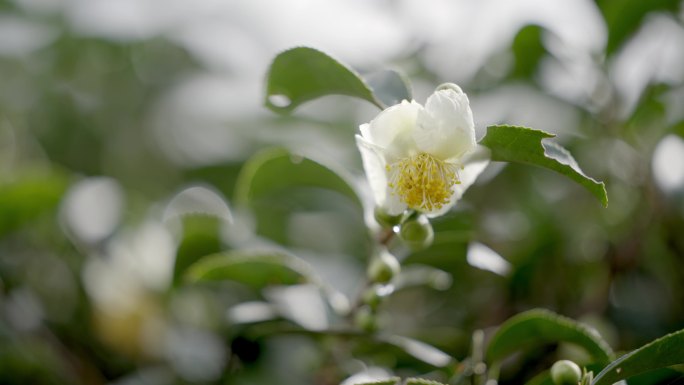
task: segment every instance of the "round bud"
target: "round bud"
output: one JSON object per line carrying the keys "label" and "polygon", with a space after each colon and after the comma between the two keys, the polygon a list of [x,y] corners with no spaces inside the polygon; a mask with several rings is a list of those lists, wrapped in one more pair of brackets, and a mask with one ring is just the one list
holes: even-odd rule
{"label": "round bud", "polygon": [[577,385],[581,379],[582,374],[580,369],[578,365],[571,361],[567,360],[560,360],[553,364],[550,370],[551,377],[555,385]]}
{"label": "round bud", "polygon": [[354,322],[357,327],[362,330],[368,332],[374,332],[377,328],[377,322],[375,314],[372,309],[368,306],[363,306],[356,311],[354,318]]}
{"label": "round bud", "polygon": [[401,220],[403,214],[395,215],[391,215],[386,212],[382,207],[377,206],[374,210],[374,215],[375,219],[379,225],[383,228],[391,228],[399,224]]}
{"label": "round bud", "polygon": [[434,231],[428,219],[423,215],[418,215],[418,216],[407,219],[401,226],[399,234],[400,238],[404,241],[409,248],[414,251],[419,251],[428,247],[431,245],[434,239]]}
{"label": "round bud", "polygon": [[369,266],[367,272],[368,277],[371,282],[384,284],[390,282],[394,276],[400,272],[400,265],[396,258],[396,257],[384,249],[374,257]]}

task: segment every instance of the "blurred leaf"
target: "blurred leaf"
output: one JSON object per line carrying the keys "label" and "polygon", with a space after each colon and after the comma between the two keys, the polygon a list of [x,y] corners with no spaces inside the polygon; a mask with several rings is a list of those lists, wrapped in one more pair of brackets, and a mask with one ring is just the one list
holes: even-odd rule
{"label": "blurred leaf", "polygon": [[606,21],[608,29],[608,39],[606,51],[609,55],[613,53],[637,30],[648,13],[656,11],[662,11],[677,12],[681,0],[653,0],[649,1],[635,0],[598,0],[597,3]]}
{"label": "blurred leaf", "polygon": [[409,355],[435,367],[445,367],[455,360],[450,356],[442,351],[426,343],[411,338],[395,335],[394,336],[382,337],[381,340],[389,344],[397,347]]}
{"label": "blurred leaf", "polygon": [[67,178],[62,174],[55,172],[29,172],[22,175],[16,180],[4,184],[0,183],[0,235],[10,232],[55,209],[60,201],[67,187]]}
{"label": "blurred leaf", "polygon": [[403,100],[412,100],[410,86],[407,79],[401,74],[393,70],[385,70],[367,76],[367,83],[378,99],[387,106],[398,104]]}
{"label": "blurred leaf", "polygon": [[684,120],[672,125],[671,130],[674,134],[678,135],[683,138],[684,138]]}
{"label": "blurred leaf", "polygon": [[174,283],[176,284],[180,282],[186,269],[194,263],[204,256],[216,253],[221,250],[221,243],[219,231],[221,223],[221,218],[208,215],[192,215],[188,214],[183,216],[181,220],[183,231],[182,239],[177,249],[174,270]]}
{"label": "blurred leaf", "polygon": [[245,165],[238,179],[236,190],[236,199],[239,203],[244,204],[268,195],[293,187],[306,186],[332,190],[346,196],[361,208],[362,204],[355,190],[341,177],[333,171],[322,165],[310,159],[294,155],[283,149],[275,149],[262,152],[249,160]]}
{"label": "blurred leaf", "polygon": [[526,385],[555,385],[550,375],[550,373],[548,370],[542,372],[526,382]]}
{"label": "blurred leaf", "polygon": [[238,282],[256,289],[271,285],[291,285],[304,283],[310,281],[308,265],[295,257],[282,253],[272,251],[262,252],[230,251],[205,257],[188,268],[187,278],[192,282],[222,281],[227,280]]}
{"label": "blurred leaf", "polygon": [[512,162],[529,164],[546,168],[553,170],[572,179],[584,187],[596,197],[605,207],[608,203],[604,182],[599,182],[585,175],[569,152],[559,145],[551,142],[542,143],[543,139],[551,138],[555,135],[538,130],[531,129],[526,127],[501,125],[503,126],[488,126],[487,133],[480,143],[490,148],[492,160]]}
{"label": "blurred leaf", "polygon": [[529,25],[524,27],[519,31],[514,40],[511,47],[515,60],[515,65],[510,76],[518,78],[531,78],[536,71],[541,58],[546,54],[546,50],[542,43],[542,33],[543,29],[539,26],[535,25]]}
{"label": "blurred leaf", "polygon": [[592,329],[571,319],[543,309],[535,309],[516,315],[503,323],[492,338],[487,349],[486,358],[491,362],[502,360],[512,353],[522,348],[527,348],[549,343],[564,342],[571,342],[585,349],[597,363],[609,363],[613,355],[612,350],[604,340]]}
{"label": "blurred leaf", "polygon": [[[466,257],[468,244],[474,235],[473,224],[473,213],[468,211],[461,210],[457,211],[452,211],[440,217],[435,218],[431,220],[435,235],[432,245],[426,249],[421,251],[412,253],[404,262],[406,264],[415,263],[426,264],[443,270],[454,275],[454,279],[458,280],[457,275],[464,273],[463,266],[466,266]],[[461,262],[456,265],[456,261]]]}
{"label": "blurred leaf", "polygon": [[[363,221],[363,206],[356,192],[346,180],[332,170],[312,160],[290,154],[287,150],[271,149],[256,155],[246,163],[237,181],[235,196],[236,202],[251,209],[257,220],[257,233],[287,246],[299,241],[297,246],[324,253],[330,251],[362,256],[368,253],[369,236]],[[303,213],[321,213],[331,219],[326,224],[334,232],[345,231],[336,235],[337,239],[345,239],[344,243],[332,241],[324,244],[315,239],[301,240],[307,236],[305,228],[292,228],[292,219]],[[293,240],[292,234],[298,230],[301,236],[298,240]],[[308,246],[302,246],[302,242],[309,242]],[[310,230],[314,233],[323,227]],[[313,249],[308,247],[312,244],[316,244]]]}
{"label": "blurred leaf", "polygon": [[367,382],[357,383],[354,385],[398,385],[401,383],[401,379],[398,377],[392,377],[387,379],[386,379]]}
{"label": "blurred leaf", "polygon": [[327,95],[346,95],[363,99],[372,103],[381,109],[385,108],[384,104],[373,92],[369,86],[355,71],[322,52],[308,47],[297,47],[280,53],[271,64],[267,77],[267,89],[265,105],[273,111],[283,113],[290,112],[303,103]]}
{"label": "blurred leaf", "polygon": [[443,385],[445,384],[435,381],[426,379],[418,378],[408,378],[406,381],[405,385]]}
{"label": "blurred leaf", "polygon": [[623,356],[613,362],[597,375],[591,385],[609,385],[624,379],[653,370],[684,363],[684,330],[669,334]]}

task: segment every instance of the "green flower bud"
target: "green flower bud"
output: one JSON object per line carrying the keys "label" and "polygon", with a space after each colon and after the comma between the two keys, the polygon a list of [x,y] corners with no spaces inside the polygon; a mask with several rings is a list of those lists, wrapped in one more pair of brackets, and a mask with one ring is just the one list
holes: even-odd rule
{"label": "green flower bud", "polygon": [[359,308],[355,314],[354,321],[355,325],[360,329],[367,332],[374,332],[377,328],[377,321],[376,316],[373,310],[368,306],[364,306]]}
{"label": "green flower bud", "polygon": [[396,258],[386,250],[383,249],[376,257],[374,257],[369,266],[367,272],[368,277],[371,282],[384,284],[390,282],[394,276],[400,272],[400,265]]}
{"label": "green flower bud", "polygon": [[560,360],[553,364],[550,371],[552,379],[555,385],[577,385],[581,379],[582,375],[581,371],[578,365],[571,361],[567,360]]}
{"label": "green flower bud", "polygon": [[380,226],[384,228],[391,228],[399,224],[402,218],[403,214],[395,215],[391,215],[387,213],[384,209],[377,205],[374,211],[374,215],[375,219]]}
{"label": "green flower bud", "polygon": [[414,251],[419,251],[428,247],[431,245],[434,239],[434,231],[428,219],[423,215],[419,215],[417,216],[408,218],[401,226],[399,234],[400,238],[404,241],[409,248]]}

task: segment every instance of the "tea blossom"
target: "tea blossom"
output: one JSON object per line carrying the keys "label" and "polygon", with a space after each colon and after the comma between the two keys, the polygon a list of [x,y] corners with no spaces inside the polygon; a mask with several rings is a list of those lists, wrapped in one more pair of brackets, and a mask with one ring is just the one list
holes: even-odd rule
{"label": "tea blossom", "polygon": [[459,87],[453,84],[446,84],[439,87],[427,100],[424,106],[414,101],[404,101],[386,109],[370,122],[360,126],[360,135],[356,135],[356,142],[362,156],[363,164],[376,204],[392,215],[397,215],[409,208],[433,217],[443,214],[453,206],[484,169],[489,162],[489,150],[476,144],[473,119],[468,98]]}

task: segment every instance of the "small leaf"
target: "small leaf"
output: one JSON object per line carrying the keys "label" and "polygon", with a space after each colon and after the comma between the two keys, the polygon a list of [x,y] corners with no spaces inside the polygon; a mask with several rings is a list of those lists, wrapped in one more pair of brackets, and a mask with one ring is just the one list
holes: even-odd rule
{"label": "small leaf", "polygon": [[525,127],[501,125],[503,126],[491,126],[487,128],[487,133],[480,143],[490,149],[492,160],[522,163],[548,168],[572,179],[584,187],[596,197],[605,207],[609,203],[604,183],[596,181],[584,174],[570,153],[558,144],[550,142],[541,143],[543,139],[551,138],[555,135]]}
{"label": "small leaf", "polygon": [[409,84],[406,78],[401,74],[393,70],[385,70],[367,76],[367,82],[369,86],[373,91],[377,98],[381,100],[384,105],[389,106],[397,104],[404,100],[411,100],[412,98]]}
{"label": "small leaf", "polygon": [[444,385],[443,383],[431,380],[424,379],[420,378],[408,378],[405,383],[405,385]]}
{"label": "small leaf", "polygon": [[401,380],[399,377],[391,377],[391,378],[367,382],[357,383],[354,385],[399,385]]}
{"label": "small leaf", "polygon": [[327,95],[347,95],[369,101],[381,109],[386,108],[383,103],[373,92],[367,83],[353,70],[323,52],[307,47],[297,47],[283,52],[276,56],[271,65],[267,77],[267,89],[265,105],[275,112],[290,112],[303,103]]}
{"label": "small leaf", "polygon": [[563,342],[573,343],[585,349],[597,363],[609,363],[613,356],[612,350],[604,340],[592,329],[571,319],[543,309],[535,309],[517,315],[506,321],[499,329],[492,338],[487,349],[487,359],[491,362],[500,361],[519,349],[537,346],[548,343]]}
{"label": "small leaf", "polygon": [[639,374],[666,367],[679,364],[684,364],[684,329],[660,338],[630,353],[626,354],[613,362],[601,371],[595,378],[591,385],[609,385],[619,381]]}
{"label": "small leaf", "polygon": [[310,281],[310,269],[302,260],[290,255],[271,251],[267,252],[230,251],[205,257],[190,267],[187,274],[189,281],[194,282],[222,281],[227,280],[241,283],[256,289],[260,289],[270,285],[291,285],[305,283]]}

